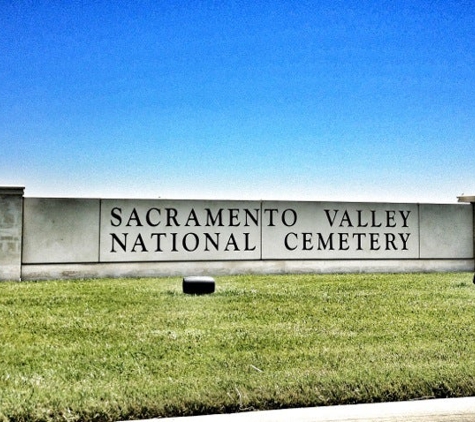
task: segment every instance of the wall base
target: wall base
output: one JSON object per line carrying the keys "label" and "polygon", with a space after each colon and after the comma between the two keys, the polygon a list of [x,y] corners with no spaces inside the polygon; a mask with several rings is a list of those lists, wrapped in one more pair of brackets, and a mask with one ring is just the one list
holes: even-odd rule
{"label": "wall base", "polygon": [[123,263],[80,264],[31,264],[22,266],[22,280],[68,279],[114,277],[164,277],[168,276],[179,277],[194,275],[210,275],[214,276],[244,274],[319,273],[374,273],[437,272],[472,272],[475,264],[474,259],[453,259],[451,260],[332,260],[310,261],[243,261],[177,262]]}

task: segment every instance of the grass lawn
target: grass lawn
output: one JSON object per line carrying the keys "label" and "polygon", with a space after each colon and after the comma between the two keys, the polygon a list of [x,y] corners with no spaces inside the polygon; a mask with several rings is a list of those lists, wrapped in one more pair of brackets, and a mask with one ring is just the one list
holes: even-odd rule
{"label": "grass lawn", "polygon": [[431,274],[283,275],[216,277],[216,293],[202,296],[183,295],[180,278],[114,279],[9,283],[0,283],[0,420],[25,421],[55,420],[105,421],[264,409],[475,395],[475,289],[471,273]]}

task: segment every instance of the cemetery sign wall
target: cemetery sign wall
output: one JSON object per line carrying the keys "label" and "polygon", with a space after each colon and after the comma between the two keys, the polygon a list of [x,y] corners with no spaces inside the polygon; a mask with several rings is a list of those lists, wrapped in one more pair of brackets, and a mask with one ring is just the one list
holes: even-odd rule
{"label": "cemetery sign wall", "polygon": [[[471,271],[474,267],[474,245],[473,204],[445,204],[257,201],[116,199],[40,198],[22,198],[23,207],[18,207],[18,194],[15,198],[17,207],[5,206],[3,210],[19,209],[24,214],[14,220],[22,222],[21,227],[9,228],[9,233],[19,233],[20,255],[17,272],[0,273],[1,279],[26,279],[75,277],[224,274],[250,272],[418,271]],[[3,197],[3,205],[15,196]]]}

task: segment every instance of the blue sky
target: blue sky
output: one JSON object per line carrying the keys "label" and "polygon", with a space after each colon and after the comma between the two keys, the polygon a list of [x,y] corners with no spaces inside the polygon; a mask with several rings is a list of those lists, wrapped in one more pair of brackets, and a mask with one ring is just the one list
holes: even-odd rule
{"label": "blue sky", "polygon": [[457,194],[475,194],[475,1],[468,1],[165,1],[67,1],[0,0],[0,185],[24,185],[26,196],[263,199],[412,202],[455,202]]}

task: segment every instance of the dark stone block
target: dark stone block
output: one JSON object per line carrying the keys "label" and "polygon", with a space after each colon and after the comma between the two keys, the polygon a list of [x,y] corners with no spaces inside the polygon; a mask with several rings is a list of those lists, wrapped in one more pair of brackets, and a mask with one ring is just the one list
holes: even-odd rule
{"label": "dark stone block", "polygon": [[183,278],[183,292],[187,294],[209,294],[215,292],[215,281],[212,277],[206,276],[189,276]]}

